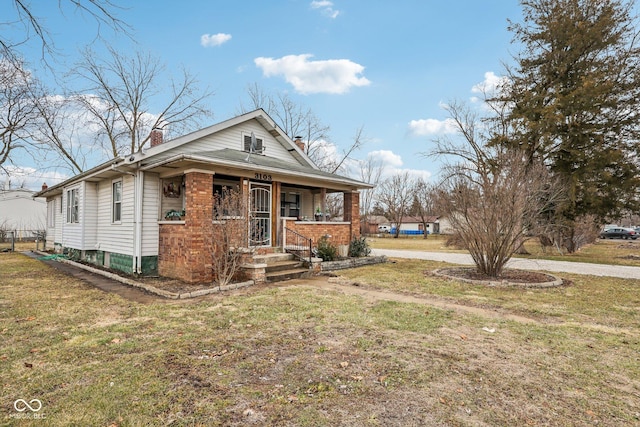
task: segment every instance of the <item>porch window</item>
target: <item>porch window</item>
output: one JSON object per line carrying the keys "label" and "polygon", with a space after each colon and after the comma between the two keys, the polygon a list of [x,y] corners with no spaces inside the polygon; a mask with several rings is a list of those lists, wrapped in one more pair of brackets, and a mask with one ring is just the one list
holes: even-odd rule
{"label": "porch window", "polygon": [[67,214],[66,223],[79,223],[79,204],[78,189],[72,189],[67,191]]}
{"label": "porch window", "polygon": [[238,218],[243,216],[242,207],[243,203],[238,184],[231,181],[223,181],[219,180],[214,185],[214,217],[218,219],[221,218]]}
{"label": "porch window", "polygon": [[122,199],[122,182],[123,181],[119,180],[112,183],[112,222],[116,223],[121,221]]}
{"label": "porch window", "polygon": [[281,198],[281,213],[280,213],[282,217],[300,217],[300,193],[284,193],[283,191]]}

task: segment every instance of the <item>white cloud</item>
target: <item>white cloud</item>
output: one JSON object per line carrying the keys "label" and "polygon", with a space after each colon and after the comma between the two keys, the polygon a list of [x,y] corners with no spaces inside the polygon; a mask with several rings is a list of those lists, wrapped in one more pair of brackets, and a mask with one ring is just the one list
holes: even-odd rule
{"label": "white cloud", "polygon": [[43,182],[50,186],[55,185],[69,178],[70,176],[51,170],[47,171],[39,170],[33,167],[27,166],[18,166],[10,165],[4,168],[8,175],[0,175],[0,185],[6,188],[18,188],[22,187],[34,191],[41,190]]}
{"label": "white cloud", "polygon": [[229,34],[220,33],[212,35],[206,34],[201,35],[201,45],[204,47],[214,47],[219,46],[228,41],[233,37]]}
{"label": "white cloud", "polygon": [[340,12],[341,11],[333,9],[333,2],[326,0],[315,0],[310,3],[310,7],[313,9],[317,9],[321,10],[322,14],[332,19],[336,19]]}
{"label": "white cloud", "polygon": [[444,120],[430,119],[411,120],[409,123],[409,131],[412,136],[426,136],[431,135],[452,133],[456,132],[456,127],[453,119],[448,118]]}
{"label": "white cloud", "polygon": [[314,55],[308,54],[288,55],[278,59],[262,57],[258,57],[254,61],[257,67],[261,68],[265,77],[269,77],[282,75],[288,83],[292,84],[297,92],[303,94],[323,93],[342,94],[348,91],[352,86],[366,86],[370,84],[369,80],[364,77],[359,77],[364,70],[363,66],[346,59],[312,61],[308,60]]}
{"label": "white cloud", "polygon": [[396,154],[389,150],[376,150],[368,153],[368,157],[370,157],[374,160],[379,161],[384,167],[399,168],[404,164],[400,155]]}
{"label": "white cloud", "polygon": [[506,77],[497,76],[493,71],[489,71],[485,72],[483,81],[473,86],[471,90],[473,94],[474,93],[485,94],[483,93],[489,94],[493,93],[497,90],[505,83]]}

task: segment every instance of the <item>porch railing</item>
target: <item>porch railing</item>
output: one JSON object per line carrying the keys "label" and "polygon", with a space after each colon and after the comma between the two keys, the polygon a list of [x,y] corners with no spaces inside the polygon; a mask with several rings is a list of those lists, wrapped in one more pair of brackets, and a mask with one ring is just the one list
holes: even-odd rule
{"label": "porch railing", "polygon": [[311,265],[311,259],[313,255],[312,248],[312,239],[302,235],[293,230],[285,227],[286,235],[286,240],[284,243],[284,250],[287,252],[292,254],[301,260],[307,262]]}

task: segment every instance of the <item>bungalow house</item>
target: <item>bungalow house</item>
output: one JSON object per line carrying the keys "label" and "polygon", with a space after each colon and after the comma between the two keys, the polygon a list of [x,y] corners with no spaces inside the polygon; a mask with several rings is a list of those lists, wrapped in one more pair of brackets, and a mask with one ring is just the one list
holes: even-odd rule
{"label": "bungalow house", "polygon": [[[45,197],[48,205],[47,247],[66,253],[75,258],[132,274],[157,275],[176,278],[192,283],[208,282],[213,278],[211,264],[214,233],[221,225],[214,212],[214,200],[225,188],[238,191],[248,201],[248,244],[256,254],[286,250],[292,238],[304,240],[311,248],[324,235],[335,245],[346,245],[360,233],[359,190],[372,186],[353,179],[322,171],[309,159],[299,138],[292,140],[261,108],[169,141],[163,141],[162,130],[152,130],[151,146],[139,152],[117,158],[41,191],[36,196]],[[326,194],[342,193],[344,203],[344,217],[342,222],[330,222],[315,214],[325,212]]]}

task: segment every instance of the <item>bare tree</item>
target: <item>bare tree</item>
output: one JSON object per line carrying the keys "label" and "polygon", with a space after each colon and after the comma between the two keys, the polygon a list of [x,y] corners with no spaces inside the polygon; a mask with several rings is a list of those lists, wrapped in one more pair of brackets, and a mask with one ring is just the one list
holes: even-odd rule
{"label": "bare tree", "polygon": [[[93,118],[93,123],[98,129],[105,149],[114,157],[139,151],[149,141],[151,129],[167,127],[167,131],[178,134],[199,124],[200,119],[212,115],[203,102],[213,94],[208,90],[200,91],[197,86],[197,81],[184,70],[180,80],[164,80],[162,73],[164,67],[154,58],[147,54],[138,53],[129,58],[110,47],[110,59],[102,61],[88,49],[84,51],[83,60],[75,69],[74,74],[89,83],[83,93],[75,95],[74,99],[80,103]],[[159,101],[164,107],[159,111],[152,111],[152,101],[164,97]]]}
{"label": "bare tree", "polygon": [[430,155],[449,158],[445,166],[443,182],[437,193],[437,204],[439,212],[447,217],[454,230],[455,236],[469,251],[479,273],[492,277],[499,277],[506,263],[520,246],[528,233],[532,232],[546,208],[557,201],[561,193],[542,163],[529,163],[525,153],[519,150],[487,146],[486,142],[496,136],[491,129],[480,125],[477,116],[458,103],[447,106],[450,117],[454,120],[463,142],[457,143],[445,138],[436,141],[437,147]]}
{"label": "bare tree", "polygon": [[212,265],[214,280],[219,286],[225,286],[235,279],[240,269],[246,254],[250,253],[248,241],[248,228],[247,203],[241,192],[230,189],[224,189],[222,193],[217,195],[214,204],[214,213],[215,217],[212,242]]}
{"label": "bare tree", "polygon": [[375,185],[376,187],[369,189],[360,190],[360,209],[361,225],[367,225],[369,220],[377,194],[377,187],[381,180],[381,177],[384,170],[384,166],[381,160],[373,156],[369,155],[365,160],[359,162],[359,170],[360,172],[359,179],[363,182]]}
{"label": "bare tree", "polygon": [[[22,56],[18,50],[31,39],[35,38],[41,46],[41,58],[46,64],[50,58],[57,56],[54,41],[46,24],[46,18],[38,16],[37,5],[21,0],[12,0],[13,9],[7,6],[3,9],[3,19],[2,26],[12,29],[17,27],[22,30],[16,32],[21,35],[14,38],[5,34],[0,35],[0,56],[18,68],[22,66]],[[58,6],[61,15],[65,15],[70,9],[94,20],[97,27],[97,36],[100,37],[101,27],[107,27],[120,34],[130,35],[130,27],[116,15],[122,8],[110,0],[58,0]]]}
{"label": "bare tree", "polygon": [[413,213],[420,219],[423,227],[424,233],[423,237],[426,239],[428,236],[428,228],[429,220],[432,218],[434,210],[434,199],[435,187],[428,183],[422,178],[420,178],[415,181],[413,191],[413,206],[415,210]]}
{"label": "bare tree", "polygon": [[287,93],[270,94],[255,83],[247,89],[250,102],[248,107],[241,104],[240,109],[241,114],[258,108],[264,109],[278,124],[290,138],[301,137],[305,144],[305,153],[321,170],[336,173],[344,169],[345,163],[351,155],[365,144],[367,139],[364,134],[364,126],[357,129],[350,145],[339,153],[334,151],[335,145],[330,142],[329,135],[330,127],[322,123],[312,110],[294,102]]}
{"label": "bare tree", "polygon": [[318,159],[322,141],[327,141],[330,127],[321,123],[319,119],[312,110],[294,102],[287,93],[282,93],[272,94],[267,92],[256,83],[247,88],[250,103],[248,108],[241,104],[240,108],[242,113],[260,108],[264,109],[269,115],[275,119],[286,134],[291,138],[299,136],[305,141],[305,152],[314,162]]}
{"label": "bare tree", "polygon": [[401,173],[397,173],[388,178],[381,183],[379,191],[378,200],[384,207],[389,216],[390,220],[395,227],[395,231],[394,238],[398,238],[403,219],[407,214],[413,199],[412,189],[414,186],[413,179],[407,171]]}
{"label": "bare tree", "polygon": [[24,149],[31,144],[29,137],[33,123],[37,117],[37,110],[34,106],[31,87],[33,83],[31,75],[20,66],[0,60],[0,168],[4,170],[3,164],[11,161],[11,155],[14,150]]}

